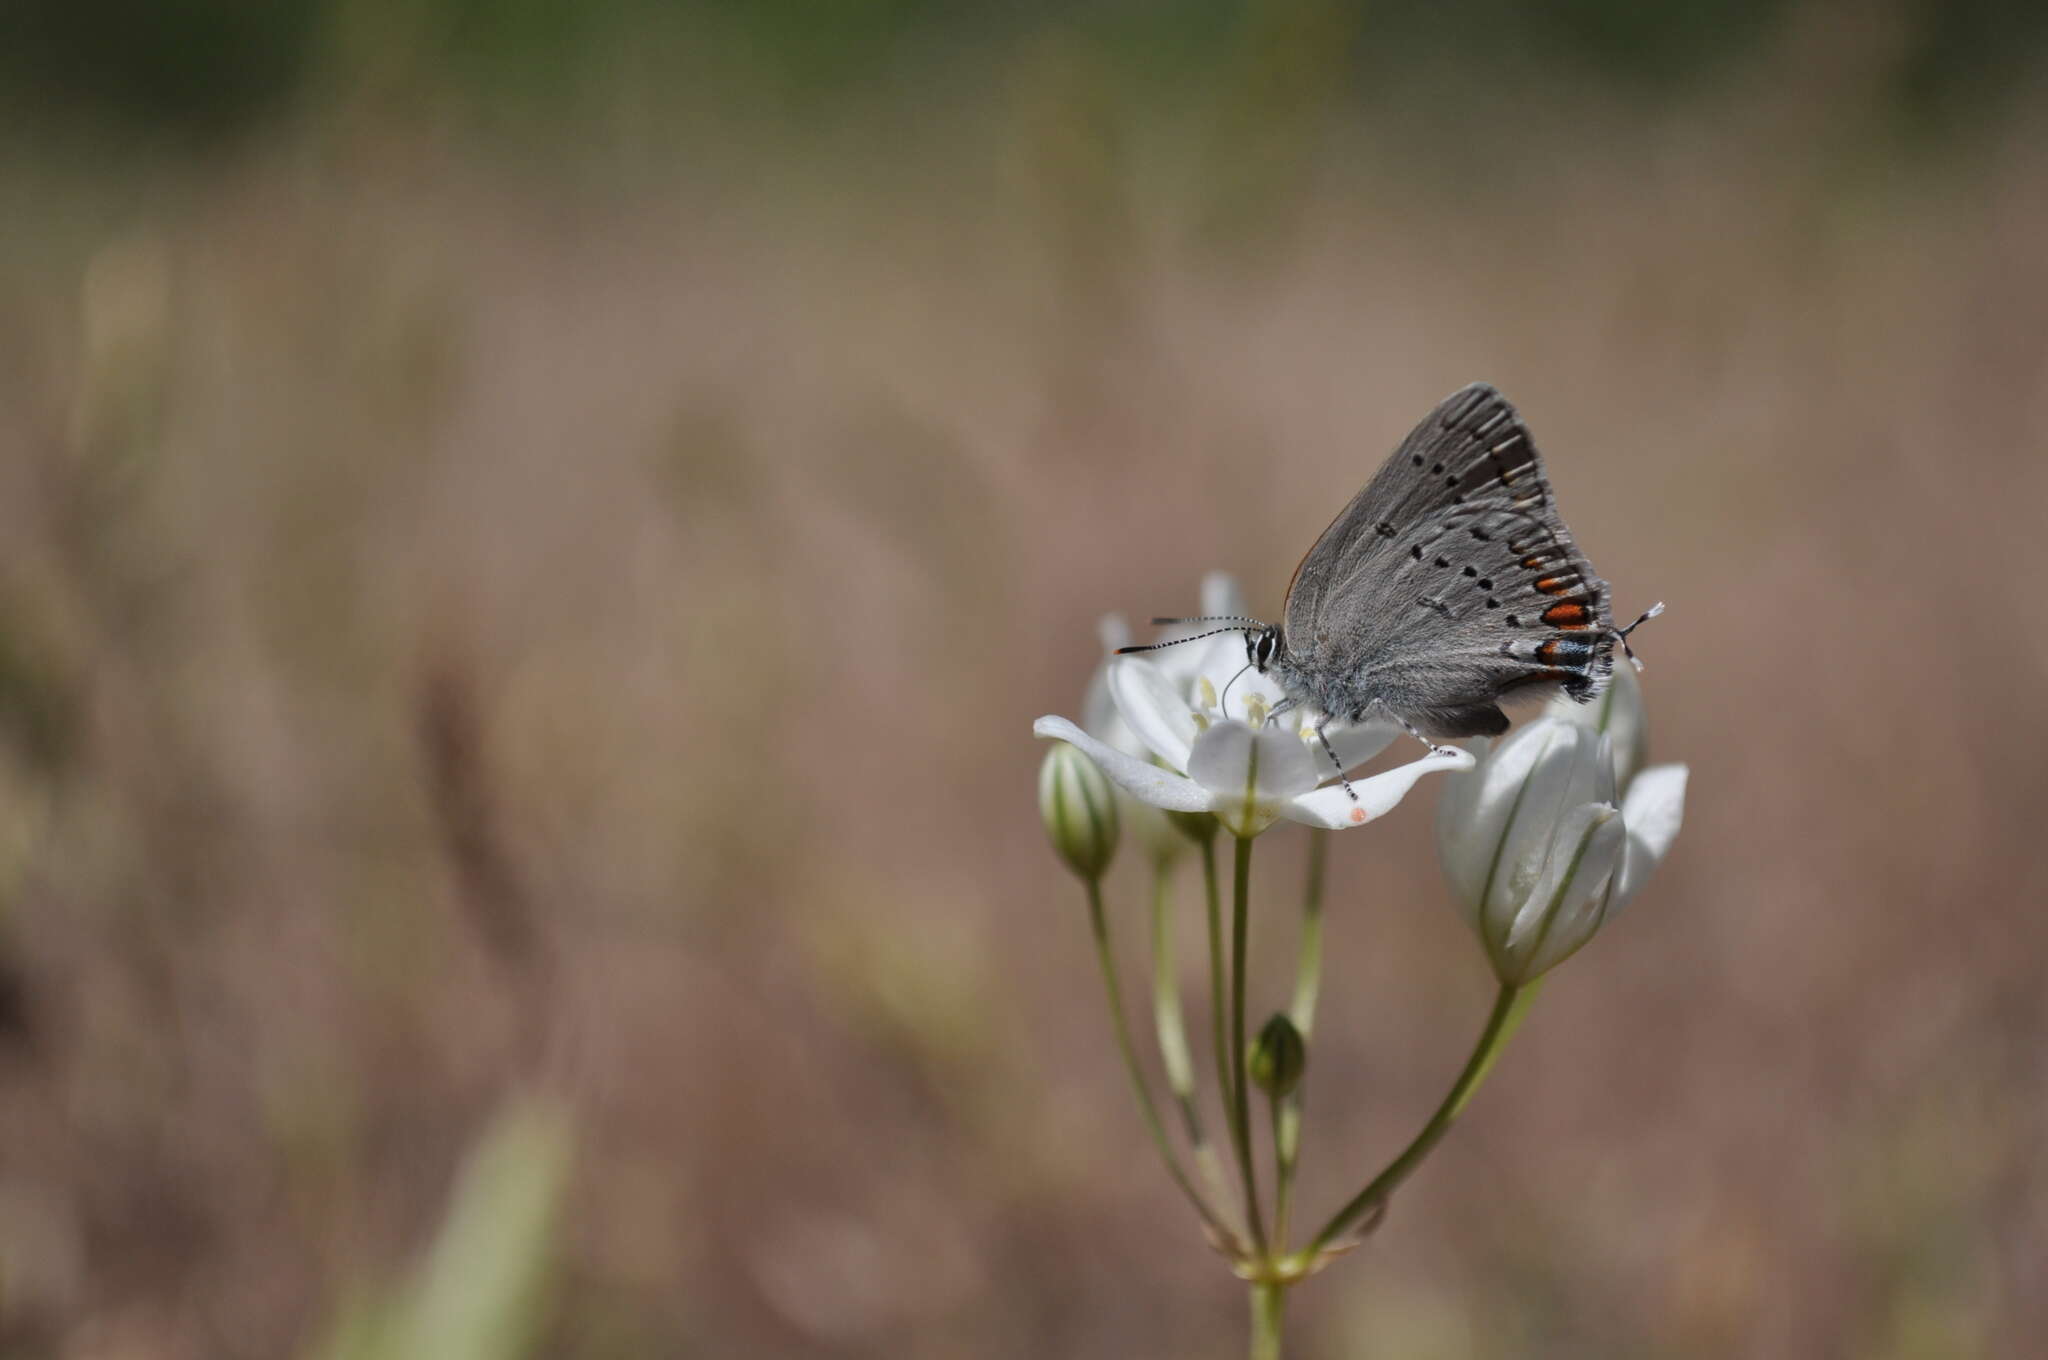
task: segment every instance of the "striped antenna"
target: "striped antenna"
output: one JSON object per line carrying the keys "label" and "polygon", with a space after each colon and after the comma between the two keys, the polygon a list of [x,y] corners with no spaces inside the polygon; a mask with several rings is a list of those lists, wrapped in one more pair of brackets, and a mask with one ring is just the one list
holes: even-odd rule
{"label": "striped antenna", "polygon": [[[1119,655],[1145,652],[1159,649],[1235,631],[1244,631],[1243,627],[1215,629],[1182,638],[1148,644],[1131,645],[1117,648],[1115,654]],[[1167,623],[1184,622],[1187,620],[1154,620]],[[1246,623],[1256,627],[1264,626],[1248,620]]]}

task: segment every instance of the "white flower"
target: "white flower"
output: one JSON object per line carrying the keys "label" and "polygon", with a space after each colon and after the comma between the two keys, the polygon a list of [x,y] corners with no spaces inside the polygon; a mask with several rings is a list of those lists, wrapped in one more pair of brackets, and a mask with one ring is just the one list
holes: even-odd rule
{"label": "white flower", "polygon": [[1546,714],[1483,753],[1477,768],[1447,780],[1437,822],[1440,856],[1446,876],[1503,982],[1522,986],[1562,962],[1583,945],[1636,894],[1673,843],[1681,823],[1688,770],[1681,764],[1637,770],[1645,744],[1640,691],[1631,672],[1617,672],[1616,683],[1601,702]]}
{"label": "white flower", "polygon": [[[1084,696],[1080,725],[1088,734],[1118,750],[1146,760],[1151,753],[1119,713],[1109,690],[1109,673],[1118,649],[1136,640],[1125,616],[1114,612],[1100,619],[1098,630],[1104,653]],[[1120,788],[1115,791],[1124,828],[1147,852],[1156,864],[1164,865],[1192,844],[1159,808],[1145,804]],[[1179,684],[1192,684],[1205,659],[1218,656],[1217,642],[1242,650],[1241,635],[1235,633],[1174,646],[1149,655]],[[1235,579],[1223,572],[1211,572],[1202,580],[1200,614],[1207,616],[1243,615],[1247,607]],[[1158,641],[1190,637],[1206,630],[1208,625],[1181,624],[1167,627],[1158,634]]]}
{"label": "white flower", "polygon": [[[1330,830],[1362,825],[1392,809],[1425,773],[1470,768],[1473,758],[1457,749],[1434,754],[1350,784],[1351,793],[1334,781],[1339,772],[1314,733],[1319,714],[1299,706],[1273,717],[1284,696],[1271,679],[1247,667],[1242,629],[1229,629],[1214,636],[1138,656],[1113,657],[1102,679],[1116,716],[1154,761],[1086,732],[1064,717],[1044,716],[1033,726],[1037,735],[1069,741],[1092,757],[1110,779],[1140,802],[1172,811],[1211,812],[1237,836],[1255,836],[1281,817]],[[1398,729],[1387,723],[1332,724],[1327,735],[1345,772],[1383,750]],[[1230,578],[1213,575],[1204,587],[1204,605],[1218,613],[1241,613]]]}
{"label": "white flower", "polygon": [[1603,921],[1615,871],[1624,856],[1626,830],[1614,801],[1613,776],[1606,739],[1594,731],[1556,718],[1534,721],[1506,739],[1470,773],[1448,782],[1439,808],[1439,848],[1445,874],[1503,983],[1523,985],[1558,964],[1589,939]]}
{"label": "white flower", "polygon": [[1628,854],[1611,913],[1636,894],[1668,851],[1681,826],[1689,772],[1687,765],[1674,763],[1642,768],[1648,749],[1647,723],[1640,682],[1632,665],[1618,666],[1610,683],[1598,700],[1582,705],[1561,696],[1552,701],[1545,716],[1559,716],[1605,734],[1609,738],[1616,790],[1621,794],[1621,810],[1628,828]]}

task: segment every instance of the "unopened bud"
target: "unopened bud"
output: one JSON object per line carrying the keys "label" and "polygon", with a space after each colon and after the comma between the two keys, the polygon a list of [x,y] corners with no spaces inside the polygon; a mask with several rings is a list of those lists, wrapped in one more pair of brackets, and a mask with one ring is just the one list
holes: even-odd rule
{"label": "unopened bud", "polygon": [[1552,700],[1545,710],[1545,716],[1553,716],[1604,733],[1609,740],[1617,794],[1625,794],[1638,770],[1645,765],[1648,745],[1646,717],[1641,684],[1632,665],[1617,664],[1607,688],[1592,703],[1576,703],[1563,694]]}
{"label": "unopened bud", "polygon": [[1270,1097],[1279,1098],[1288,1095],[1297,1087],[1303,1076],[1306,1060],[1305,1040],[1286,1013],[1276,1013],[1266,1023],[1258,1035],[1248,1061],[1251,1080]]}
{"label": "unopened bud", "polygon": [[1099,879],[1113,859],[1118,840],[1119,824],[1112,787],[1097,766],[1073,745],[1055,740],[1040,769],[1039,798],[1042,817],[1052,845],[1075,873],[1090,881]]}
{"label": "unopened bud", "polygon": [[1542,717],[1491,748],[1479,766],[1454,778],[1439,809],[1439,850],[1444,870],[1502,983],[1524,986],[1566,959],[1594,935],[1607,918],[1626,851],[1627,828],[1615,801],[1615,778],[1608,737],[1590,726]]}

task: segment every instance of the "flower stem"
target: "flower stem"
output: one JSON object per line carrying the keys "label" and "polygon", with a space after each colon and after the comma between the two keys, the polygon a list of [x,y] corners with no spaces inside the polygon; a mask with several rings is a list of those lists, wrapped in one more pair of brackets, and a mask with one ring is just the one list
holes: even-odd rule
{"label": "flower stem", "polygon": [[1285,1253],[1289,1233],[1292,1187],[1297,1160],[1300,1119],[1300,1093],[1298,1088],[1284,1097],[1268,1099],[1270,1134],[1275,1156],[1275,1206],[1271,1244],[1275,1256]]}
{"label": "flower stem", "polygon": [[1192,1184],[1172,1147],[1139,1064],[1126,1015],[1098,880],[1087,880],[1090,923],[1105,984],[1116,1041],[1145,1122],[1168,1173],[1204,1220],[1205,1224],[1225,1250],[1233,1250],[1237,1239]]}
{"label": "flower stem", "polygon": [[1155,1027],[1163,1066],[1180,1111],[1181,1119],[1204,1195],[1216,1219],[1231,1217],[1222,1207],[1230,1200],[1221,1164],[1203,1126],[1196,1093],[1172,931],[1170,874],[1163,864],[1154,865],[1151,911],[1153,958],[1153,1003]]}
{"label": "flower stem", "polygon": [[1266,1240],[1256,1172],[1252,1162],[1246,1051],[1246,989],[1248,962],[1249,885],[1252,837],[1236,837],[1232,916],[1230,1059],[1232,1079],[1230,1108],[1233,1140],[1245,1197],[1246,1219],[1257,1255],[1265,1257]]}
{"label": "flower stem", "polygon": [[1250,1352],[1251,1360],[1280,1360],[1286,1286],[1276,1282],[1262,1282],[1251,1285],[1250,1295],[1252,1316]]}
{"label": "flower stem", "polygon": [[1323,952],[1323,920],[1322,911],[1330,835],[1326,832],[1312,832],[1304,894],[1304,918],[1294,994],[1289,1016],[1305,1041],[1311,1037],[1318,999]]}
{"label": "flower stem", "polygon": [[[1312,831],[1304,893],[1304,915],[1290,1018],[1305,1043],[1311,1037],[1318,998],[1323,954],[1323,904],[1329,835]],[[1273,1109],[1273,1137],[1276,1167],[1275,1250],[1284,1252],[1287,1243],[1293,1184],[1298,1164],[1305,1082],[1281,1100]]]}
{"label": "flower stem", "polygon": [[1523,990],[1503,983],[1485,1025],[1460,1075],[1425,1125],[1404,1150],[1322,1227],[1302,1256],[1311,1262],[1331,1243],[1369,1213],[1383,1206],[1389,1196],[1438,1144],[1485,1075],[1520,1015],[1516,1003]]}
{"label": "flower stem", "polygon": [[1219,1084],[1219,1096],[1234,1146],[1235,1136],[1230,1112],[1234,1110],[1236,1084],[1231,1071],[1227,1033],[1228,1011],[1226,974],[1227,962],[1223,933],[1221,899],[1214,844],[1212,840],[1203,845],[1203,862],[1210,972],[1212,1048]]}

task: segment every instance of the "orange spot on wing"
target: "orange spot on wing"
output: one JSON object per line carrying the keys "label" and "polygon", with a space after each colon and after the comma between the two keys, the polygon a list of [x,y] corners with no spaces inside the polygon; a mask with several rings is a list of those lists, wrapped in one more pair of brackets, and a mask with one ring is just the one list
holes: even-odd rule
{"label": "orange spot on wing", "polygon": [[1354,808],[1350,815],[1350,821],[1357,826],[1369,820],[1369,815],[1364,808]]}
{"label": "orange spot on wing", "polygon": [[1547,576],[1535,581],[1535,588],[1540,592],[1551,594],[1561,594],[1572,585],[1571,579],[1561,576]]}
{"label": "orange spot on wing", "polygon": [[1589,612],[1583,604],[1573,603],[1561,603],[1552,606],[1543,611],[1541,618],[1546,623],[1566,629],[1582,629],[1589,626],[1590,619]]}

